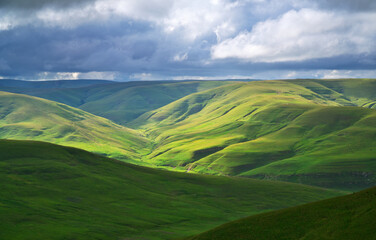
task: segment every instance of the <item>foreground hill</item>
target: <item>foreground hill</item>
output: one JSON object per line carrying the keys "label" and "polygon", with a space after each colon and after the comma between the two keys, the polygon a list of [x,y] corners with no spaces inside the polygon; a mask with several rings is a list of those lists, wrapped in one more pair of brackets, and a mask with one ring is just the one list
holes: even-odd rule
{"label": "foreground hill", "polygon": [[127,164],[74,148],[60,146],[41,142],[6,140],[0,140],[0,217],[0,239],[170,239],[192,235],[209,229],[219,224],[241,217],[269,210],[287,207],[343,194],[344,193],[296,184],[240,178],[194,175],[146,168]]}
{"label": "foreground hill", "polygon": [[348,240],[369,239],[376,239],[375,229],[376,223],[376,187],[369,189],[350,195],[308,204],[296,207],[280,210],[249,217],[228,223],[209,231],[194,237],[189,238],[186,240],[226,240],[230,239],[235,240],[283,240],[281,239],[292,240],[304,239],[307,240],[320,240],[324,239],[331,240],[344,239]]}
{"label": "foreground hill", "polygon": [[314,80],[268,81],[237,83],[189,95],[159,109],[144,114],[129,125],[144,129],[149,137],[157,143],[149,156],[149,161],[158,165],[175,167],[191,171],[214,174],[246,176],[251,177],[284,180],[329,187],[356,190],[372,186],[376,183],[376,112],[375,108],[376,92],[376,80],[368,79],[350,79],[346,80]]}
{"label": "foreground hill", "polygon": [[75,146],[87,150],[130,161],[134,159],[138,159],[147,152],[148,140],[142,136],[139,132],[115,124],[108,120],[69,106],[47,100],[25,95],[0,92],[0,138],[11,139],[22,139],[41,140],[60,144],[68,146]]}
{"label": "foreground hill", "polygon": [[231,83],[227,81],[183,81],[179,82],[173,81],[150,81],[122,82],[98,81],[88,81],[78,80],[74,86],[74,81],[56,81],[40,82],[14,81],[0,81],[0,90],[16,93],[21,93],[39,97],[59,102],[78,108],[82,109],[93,114],[107,118],[119,124],[126,125],[129,121],[133,120],[144,113],[161,107],[178,99],[190,94],[224,85]]}

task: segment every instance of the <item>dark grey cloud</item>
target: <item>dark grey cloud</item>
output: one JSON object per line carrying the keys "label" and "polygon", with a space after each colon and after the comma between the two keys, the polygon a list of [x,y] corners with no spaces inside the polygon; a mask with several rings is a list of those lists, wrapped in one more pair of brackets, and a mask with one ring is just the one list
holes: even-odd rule
{"label": "dark grey cloud", "polygon": [[[307,24],[314,20],[316,12],[330,12],[337,16],[343,16],[344,10],[348,11],[349,16],[363,14],[358,12],[375,9],[376,1],[325,0],[309,1],[294,4],[297,0],[285,1],[272,0],[262,1],[229,1],[229,5],[223,5],[224,11],[213,8],[220,13],[200,8],[209,2],[202,3],[198,1],[179,1],[174,4],[182,4],[182,8],[173,9],[171,2],[166,0],[161,1],[165,5],[160,9],[155,9],[159,1],[135,0],[129,1],[130,6],[119,0],[102,1],[107,11],[101,11],[93,8],[81,8],[76,4],[90,4],[95,0],[68,0],[64,1],[46,0],[33,1],[19,0],[0,0],[0,22],[0,76],[37,76],[41,73],[100,72],[118,72],[122,79],[136,75],[155,76],[159,78],[179,76],[213,76],[246,75],[271,71],[310,71],[327,69],[350,70],[376,70],[376,53],[372,51],[368,40],[373,38],[374,29],[365,29],[361,34],[370,32],[368,39],[357,35],[358,46],[368,45],[365,52],[362,48],[355,54],[340,54],[333,57],[321,58],[309,56],[300,61],[291,61],[267,62],[236,58],[213,59],[212,48],[226,39],[233,39],[245,32],[251,32],[254,27],[263,23],[280,24],[280,28],[267,34],[262,31],[275,28],[259,27],[260,42],[264,44],[287,29],[296,37],[285,41],[291,42],[299,37],[299,44],[309,50],[312,45],[306,43],[317,42],[319,38],[312,38],[311,32],[306,33],[305,26],[291,25],[296,19],[281,21],[281,16],[289,12],[291,16],[299,15],[299,9],[316,9],[312,13],[304,15]],[[338,31],[336,25],[329,30],[332,34],[330,39],[341,31],[351,34],[351,30],[342,25]],[[325,22],[320,23],[324,30],[313,27],[326,40],[328,28]],[[272,40],[267,46],[278,51],[283,39],[277,39],[277,45]],[[340,18],[327,18],[334,20],[327,24],[331,26]],[[338,37],[338,42],[346,42],[344,38]],[[233,14],[223,16],[223,13],[232,12]],[[358,23],[359,28],[366,26]],[[245,39],[239,38],[240,43]],[[29,14],[26,18],[25,11]],[[298,35],[296,29],[300,31]]]}
{"label": "dark grey cloud", "polygon": [[72,29],[50,28],[45,28],[25,26],[5,31],[0,32],[0,59],[4,59],[1,65],[10,67],[0,69],[0,75],[13,74],[25,72],[41,72],[45,71],[64,72],[99,71],[117,71],[124,69],[124,65],[136,65],[138,59],[150,57],[154,54],[157,43],[153,39],[147,40],[148,37],[146,33],[151,30],[149,26],[142,23],[134,23],[130,25],[127,21],[122,21],[117,23],[100,25],[88,24]]}
{"label": "dark grey cloud", "polygon": [[374,0],[316,0],[321,7],[328,9],[342,9],[350,11],[375,11],[376,9],[376,1]]}

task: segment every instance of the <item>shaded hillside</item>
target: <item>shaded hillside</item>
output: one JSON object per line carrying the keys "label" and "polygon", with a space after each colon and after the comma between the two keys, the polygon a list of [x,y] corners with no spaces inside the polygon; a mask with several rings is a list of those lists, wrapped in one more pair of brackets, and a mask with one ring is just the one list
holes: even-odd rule
{"label": "shaded hillside", "polygon": [[264,81],[245,83],[237,83],[189,95],[159,109],[146,113],[131,123],[131,126],[139,127],[145,130],[149,137],[157,143],[149,156],[149,161],[158,165],[176,167],[182,169],[205,173],[228,175],[234,175],[283,180],[336,188],[351,189],[360,189],[371,186],[376,183],[376,110],[372,109],[376,96],[376,80],[304,80],[282,81]]}
{"label": "shaded hillside", "polygon": [[344,193],[296,184],[238,178],[206,176],[165,171],[136,166],[105,158],[82,150],[40,142],[7,140],[0,140],[0,220],[0,239],[163,239],[171,239],[192,235],[209,229],[219,224],[244,216],[269,210],[287,207],[343,194]]}
{"label": "shaded hillside", "polygon": [[16,93],[21,93],[44,98],[62,103],[85,110],[93,114],[107,118],[117,123],[125,125],[130,121],[133,120],[145,112],[156,109],[187,95],[197,92],[228,84],[228,81],[152,81],[118,82],[102,81],[107,84],[88,86],[71,86],[71,88],[59,87],[64,86],[70,81],[55,81],[56,88],[43,88],[43,81],[38,88],[35,83],[31,87],[26,86],[24,82],[20,82],[24,85],[10,87],[0,82],[0,90]]}
{"label": "shaded hillside", "polygon": [[147,154],[149,141],[138,132],[118,125],[108,120],[66,105],[39,98],[18,94],[0,92],[0,138],[7,139],[22,139],[41,140],[68,146],[73,146],[87,150],[129,161],[136,159],[140,159],[142,155]]}
{"label": "shaded hillside", "polygon": [[324,239],[331,240],[344,239],[348,240],[369,239],[369,240],[376,239],[375,229],[376,223],[376,187],[364,191],[341,197],[325,200],[296,207],[271,212],[249,217],[228,223],[209,231],[194,237],[187,238],[187,240],[257,240],[296,240],[300,239],[311,240],[320,240]]}

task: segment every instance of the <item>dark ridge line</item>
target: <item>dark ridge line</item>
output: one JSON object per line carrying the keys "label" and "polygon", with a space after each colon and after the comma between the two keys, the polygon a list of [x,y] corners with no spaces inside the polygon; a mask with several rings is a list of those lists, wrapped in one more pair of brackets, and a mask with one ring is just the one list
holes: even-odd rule
{"label": "dark ridge line", "polygon": [[244,118],[250,115],[257,110],[259,109],[257,108],[253,109],[252,111],[242,117]]}

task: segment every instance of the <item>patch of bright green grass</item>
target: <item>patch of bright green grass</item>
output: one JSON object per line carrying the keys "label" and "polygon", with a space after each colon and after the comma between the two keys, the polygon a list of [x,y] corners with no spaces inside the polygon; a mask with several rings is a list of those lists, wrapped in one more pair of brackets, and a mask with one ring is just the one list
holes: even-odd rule
{"label": "patch of bright green grass", "polygon": [[213,174],[246,176],[251,177],[283,180],[351,190],[357,190],[372,186],[376,183],[376,112],[371,105],[376,99],[376,79],[341,79],[339,80],[302,80],[280,81],[261,81],[232,84],[189,95],[159,109],[144,114],[133,122],[134,126],[144,129],[148,137],[156,143],[152,151],[145,160],[157,165],[182,170]]}
{"label": "patch of bright green grass", "polygon": [[25,95],[0,92],[0,138],[7,139],[25,139],[46,141],[67,146],[72,146],[129,161],[140,159],[142,155],[147,154],[149,142],[140,132],[115,124],[108,120],[68,106],[63,104]]}
{"label": "patch of bright green grass", "polygon": [[252,214],[288,207],[344,194],[342,192],[296,184],[240,178],[179,173],[147,168],[124,163],[74,148],[60,146],[47,143],[30,141],[0,140],[0,239],[16,240],[47,239],[173,239],[199,233],[222,223]]}

